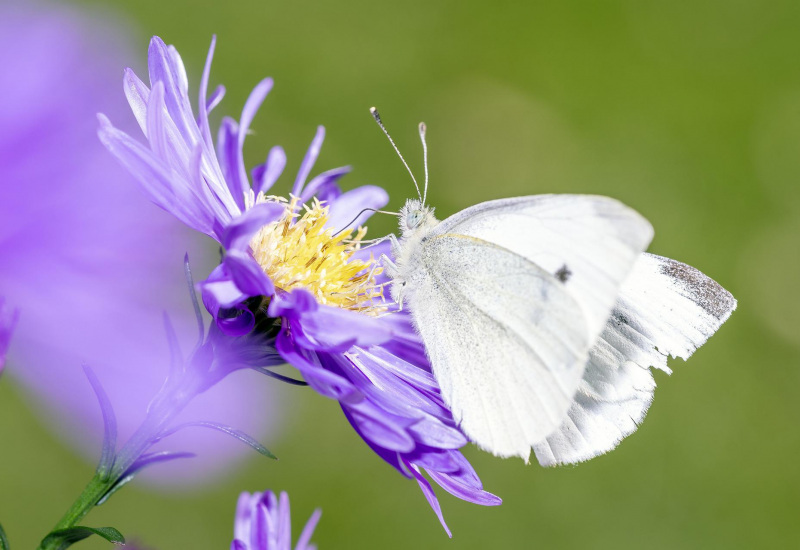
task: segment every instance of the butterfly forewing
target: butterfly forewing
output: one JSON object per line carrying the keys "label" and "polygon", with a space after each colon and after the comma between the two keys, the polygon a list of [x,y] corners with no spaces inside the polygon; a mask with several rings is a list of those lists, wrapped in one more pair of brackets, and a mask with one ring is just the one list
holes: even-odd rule
{"label": "butterfly forewing", "polygon": [[538,195],[485,202],[464,210],[445,220],[434,229],[435,234],[455,233],[471,236],[496,244],[524,257],[563,282],[586,316],[587,338],[592,341],[598,337],[605,324],[616,299],[619,287],[628,275],[638,256],[645,250],[653,235],[652,227],[641,215],[616,200],[606,197],[587,195]]}
{"label": "butterfly forewing", "polygon": [[591,341],[582,309],[560,280],[519,254],[477,238],[455,234],[444,234],[424,239],[406,267],[408,288],[406,300],[429,354],[444,398],[466,435],[481,447],[499,456],[520,456],[527,460],[532,444],[542,440],[562,423],[582,375]]}

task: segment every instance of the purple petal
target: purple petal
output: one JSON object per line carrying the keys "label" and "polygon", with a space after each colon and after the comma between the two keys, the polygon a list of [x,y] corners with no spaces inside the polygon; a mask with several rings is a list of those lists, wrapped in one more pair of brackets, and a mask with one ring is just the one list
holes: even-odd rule
{"label": "purple petal", "polygon": [[411,478],[412,476],[401,462],[401,456],[399,453],[377,446],[369,439],[364,436],[360,429],[359,424],[355,422],[350,413],[348,406],[343,405],[342,410],[348,421],[356,432],[368,446],[375,453],[386,462],[398,471],[403,477]]}
{"label": "purple petal", "polygon": [[304,334],[313,341],[314,348],[325,351],[345,351],[354,345],[367,346],[380,344],[393,338],[391,328],[380,319],[363,314],[330,306],[320,305],[317,310],[304,315],[301,322]]}
{"label": "purple petal", "polygon": [[248,190],[247,182],[242,180],[239,170],[241,161],[241,150],[238,146],[238,126],[235,120],[229,117],[225,117],[222,122],[218,131],[217,146],[217,154],[224,178],[231,195],[240,210],[244,209],[245,194]]}
{"label": "purple petal", "polygon": [[204,303],[208,311],[214,316],[220,309],[233,307],[248,298],[236,285],[231,278],[225,278],[217,280],[200,282],[200,286]]}
{"label": "purple petal", "polygon": [[147,135],[146,121],[147,105],[149,101],[150,90],[142,80],[128,67],[124,73],[124,89],[126,97],[133,113],[143,133]]}
{"label": "purple petal", "polygon": [[266,519],[267,523],[266,549],[277,548],[278,534],[278,505],[276,496],[272,491],[268,491],[262,499],[259,510]]}
{"label": "purple petal", "polygon": [[193,144],[200,141],[199,131],[197,127],[187,93],[186,84],[185,69],[179,56],[172,50],[158,37],[152,37],[148,52],[148,66],[151,86],[158,82],[162,82],[165,88],[165,104],[170,117],[174,122],[181,136],[189,143]]}
{"label": "purple petal", "polygon": [[322,515],[322,510],[318,508],[313,513],[307,522],[298,540],[295,550],[308,550],[310,541],[314,531]]}
{"label": "purple petal", "polygon": [[330,204],[328,226],[340,230],[347,228],[352,229],[364,224],[373,213],[369,211],[363,213],[354,220],[354,216],[366,208],[380,209],[388,203],[388,193],[380,187],[368,185],[359,187],[344,193]]}
{"label": "purple petal", "polygon": [[277,548],[282,548],[291,549],[291,521],[289,499],[288,495],[284,490],[280,494],[278,508],[278,524],[277,528],[278,538],[278,544]]}
{"label": "purple petal", "polygon": [[459,463],[460,467],[458,471],[449,473],[449,477],[464,485],[478,489],[483,489],[483,484],[469,461],[459,452],[451,451],[452,458]]}
{"label": "purple petal", "polygon": [[404,459],[422,468],[442,473],[456,473],[459,469],[459,464],[455,457],[460,454],[458,451],[432,449],[422,446],[418,446],[414,451],[404,455]]}
{"label": "purple petal", "polygon": [[264,100],[271,90],[273,86],[273,80],[267,77],[256,85],[249,96],[243,108],[238,127],[236,154],[236,168],[231,167],[231,171],[237,173],[236,182],[243,197],[250,187],[247,177],[247,174],[243,158],[243,149],[245,138],[254,117]]}
{"label": "purple petal", "polygon": [[271,148],[265,163],[256,167],[253,174],[255,191],[257,195],[267,192],[274,184],[282,173],[286,164],[286,155],[282,147],[275,146]]}
{"label": "purple petal", "polygon": [[427,392],[423,391],[393,374],[378,362],[372,361],[368,354],[354,351],[361,348],[355,348],[350,352],[345,354],[345,358],[338,362],[341,369],[353,382],[358,388],[377,404],[392,414],[409,417],[419,421],[427,415],[448,416],[449,412],[435,399]]}
{"label": "purple petal", "polygon": [[443,517],[440,505],[434,492],[428,481],[422,476],[417,467],[405,461],[405,464],[409,469],[414,477],[417,481],[423,493],[429,504],[436,514],[439,519],[441,524],[450,538],[452,538],[452,534],[447,525]]}
{"label": "purple petal", "polygon": [[345,166],[324,172],[313,178],[309,184],[304,188],[300,197],[302,202],[304,203],[311,199],[315,195],[323,201],[322,197],[326,197],[330,195],[329,190],[333,187],[338,190],[337,181],[352,170],[349,166]]}
{"label": "purple petal", "polygon": [[321,187],[315,194],[318,199],[326,204],[332,204],[338,197],[342,195],[342,191],[338,184],[334,182],[334,183]]}
{"label": "purple petal", "polygon": [[247,250],[250,242],[255,233],[264,226],[275,221],[281,217],[286,209],[285,205],[278,203],[271,203],[267,202],[258,204],[246,211],[227,226],[223,235],[221,243],[227,250],[236,250],[243,251]]}
{"label": "purple petal", "polygon": [[168,45],[167,48],[168,53],[173,66],[176,72],[176,83],[183,94],[188,98],[188,77],[181,57],[174,45]]}
{"label": "purple petal", "polygon": [[[216,35],[213,35],[206,59],[199,89],[198,106],[200,127],[204,141],[209,148],[213,147],[213,143],[208,118],[208,114],[216,104],[213,100],[220,101],[225,89],[223,87],[222,94],[215,94],[212,98],[212,102],[207,102],[206,97],[210,75],[210,71],[216,43]],[[218,87],[217,92],[221,91]]]}
{"label": "purple petal", "polygon": [[496,506],[502,504],[502,499],[486,491],[472,487],[462,483],[445,473],[441,473],[426,469],[426,471],[434,481],[451,494],[463,500],[477,504],[487,506]]}
{"label": "purple petal", "polygon": [[159,81],[154,84],[150,94],[147,109],[146,125],[147,123],[146,133],[153,152],[158,158],[162,159],[169,158],[169,149],[167,143],[166,130],[164,121],[166,113],[165,94],[163,82]]}
{"label": "purple petal", "polygon": [[[225,86],[220,84],[216,87],[214,91],[208,100],[206,109],[208,114],[212,112],[216,106],[218,106],[224,97],[226,92]],[[209,142],[209,147],[212,147],[213,142]]]}
{"label": "purple petal", "polygon": [[247,132],[257,111],[273,87],[273,79],[268,77],[264,79],[255,86],[244,105],[241,116],[239,126],[238,143],[240,151],[243,146]]}
{"label": "purple petal", "polygon": [[302,195],[303,188],[308,177],[319,155],[320,151],[325,135],[325,130],[323,126],[319,126],[310,146],[302,162],[292,190],[292,195],[298,197]]}
{"label": "purple petal", "polygon": [[254,510],[253,526],[251,526],[250,541],[251,548],[259,550],[267,550],[275,547],[275,536],[274,529],[270,529],[270,520],[266,506],[257,506]]}
{"label": "purple petal", "polygon": [[202,144],[197,144],[192,154],[189,179],[195,198],[192,202],[205,206],[204,210],[211,221],[212,231],[212,237],[221,242],[223,227],[227,226],[232,217],[240,213],[235,210],[229,210],[227,203],[233,200],[228,194],[221,198],[219,193],[207,184],[208,180],[203,172],[206,160],[204,156]]}
{"label": "purple petal", "polygon": [[234,538],[241,541],[249,541],[251,538],[251,525],[254,518],[254,511],[263,494],[259,493],[251,494],[243,491],[238,497],[234,522]]}
{"label": "purple petal", "polygon": [[249,193],[250,187],[243,159],[243,146],[247,131],[257,110],[272,88],[273,84],[272,79],[268,78],[261,81],[253,90],[247,100],[243,109],[239,124],[229,118],[224,119],[218,135],[218,146],[221,155],[220,159],[228,186],[240,209],[244,210],[244,198]]}
{"label": "purple petal", "polygon": [[319,393],[327,397],[341,401],[351,401],[358,400],[360,395],[348,380],[323,368],[316,354],[311,353],[296,346],[288,334],[282,330],[276,341],[276,347],[285,361],[298,369],[311,387]]}
{"label": "purple petal", "polygon": [[320,308],[312,293],[304,289],[297,289],[291,292],[276,294],[269,306],[268,311],[268,315],[273,318],[282,317],[287,317],[293,319],[299,319],[304,313],[316,311]]}
{"label": "purple petal", "polygon": [[248,252],[242,252],[234,249],[227,252],[223,262],[231,278],[237,287],[248,297],[261,296],[269,296],[273,294],[275,290],[272,282],[264,272],[260,265],[256,262]]}
{"label": "purple petal", "polygon": [[348,406],[348,411],[354,423],[358,425],[361,434],[376,445],[397,452],[403,453],[412,451],[416,444],[414,440],[405,430],[405,419],[388,414],[366,401]]}
{"label": "purple petal", "polygon": [[[434,391],[438,392],[438,385],[431,373],[408,362],[399,357],[388,352],[381,347],[375,347],[367,349],[358,347],[354,349],[358,353],[357,357],[367,358],[377,366],[388,370],[401,379],[406,380],[415,387],[419,387],[427,391]],[[370,364],[365,362],[360,364],[368,373]]]}
{"label": "purple petal", "polygon": [[[435,393],[439,392],[438,386],[432,376],[429,362],[423,345],[418,334],[412,325],[408,312],[395,312],[391,315],[386,316],[382,319],[389,324],[394,334],[394,338],[380,347],[390,361],[398,361],[392,358],[403,358],[400,363],[404,362],[414,367],[407,376],[402,370],[397,375],[405,379],[412,375],[429,376],[431,385],[430,389]],[[419,384],[426,384],[420,380]]]}
{"label": "purple petal", "polygon": [[241,303],[248,298],[235,283],[227,271],[228,267],[224,262],[212,272],[207,280],[199,284],[204,304],[206,308],[215,320],[217,325],[223,333],[229,336],[243,336],[251,331],[255,323],[254,315]]}
{"label": "purple petal", "polygon": [[457,449],[466,445],[468,441],[462,432],[455,428],[445,424],[435,417],[427,417],[410,427],[409,430],[419,442],[429,446],[444,449]]}

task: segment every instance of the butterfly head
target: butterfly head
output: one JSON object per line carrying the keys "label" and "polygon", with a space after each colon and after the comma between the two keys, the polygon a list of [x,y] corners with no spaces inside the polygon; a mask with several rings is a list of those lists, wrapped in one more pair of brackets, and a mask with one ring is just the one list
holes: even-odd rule
{"label": "butterfly head", "polygon": [[400,211],[400,229],[403,236],[406,237],[416,233],[421,232],[435,225],[437,221],[434,215],[434,208],[426,206],[419,200],[415,199],[409,199],[406,204]]}

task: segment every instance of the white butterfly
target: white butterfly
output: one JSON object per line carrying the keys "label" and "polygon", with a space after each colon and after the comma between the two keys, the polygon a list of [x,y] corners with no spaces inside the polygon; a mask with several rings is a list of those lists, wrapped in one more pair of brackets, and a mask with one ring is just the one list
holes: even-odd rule
{"label": "white butterfly", "polygon": [[[609,450],[634,431],[649,407],[655,385],[649,366],[667,370],[667,354],[686,358],[715,332],[737,305],[729,293],[697,270],[673,260],[644,253],[654,234],[651,225],[632,209],[609,197],[578,195],[541,195],[484,202],[439,222],[421,194],[420,200],[409,200],[400,213],[401,239],[391,236],[394,261],[384,258],[395,302],[408,308],[424,343],[444,399],[464,433],[481,448],[503,457],[520,456],[527,462],[532,447],[542,465],[581,462]],[[427,189],[427,151],[422,124],[419,131],[425,148]],[[376,111],[372,113],[383,129]]]}

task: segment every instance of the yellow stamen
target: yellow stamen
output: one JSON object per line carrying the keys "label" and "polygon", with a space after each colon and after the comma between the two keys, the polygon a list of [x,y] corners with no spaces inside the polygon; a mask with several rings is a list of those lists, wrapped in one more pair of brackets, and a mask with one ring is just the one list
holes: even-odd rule
{"label": "yellow stamen", "polygon": [[335,234],[335,230],[325,227],[328,217],[328,208],[315,198],[311,206],[303,205],[305,211],[301,216],[297,211],[299,199],[295,197],[289,202],[279,197],[267,197],[262,200],[286,203],[286,210],[281,219],[265,226],[254,236],[250,243],[253,256],[278,289],[287,291],[300,287],[313,293],[319,303],[376,315],[386,308],[374,306],[373,299],[383,297],[383,287],[376,283],[375,276],[382,272],[372,257],[367,261],[352,259],[367,231],[365,227],[359,227],[355,234],[345,231]]}

